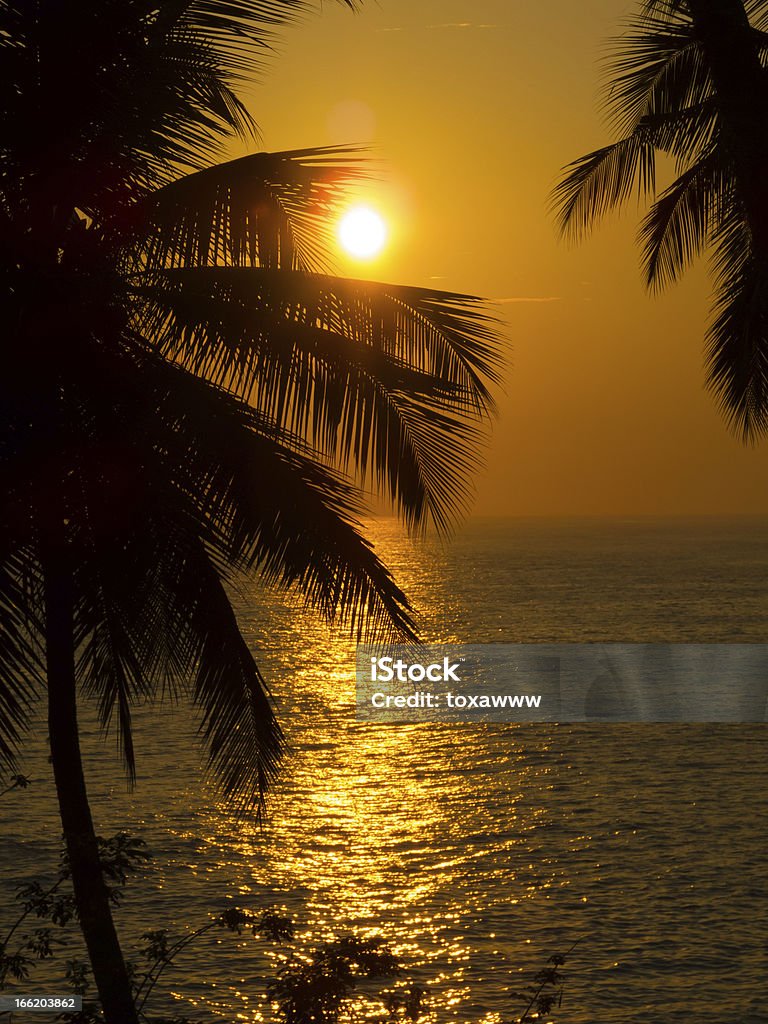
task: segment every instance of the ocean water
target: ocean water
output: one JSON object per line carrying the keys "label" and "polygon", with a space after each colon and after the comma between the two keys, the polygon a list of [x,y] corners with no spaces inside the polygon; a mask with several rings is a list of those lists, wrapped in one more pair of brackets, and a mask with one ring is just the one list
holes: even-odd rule
{"label": "ocean water", "polygon": [[[353,646],[303,609],[243,588],[235,597],[241,624],[271,684],[291,750],[264,827],[234,819],[201,774],[199,753],[188,709],[145,708],[136,712],[139,787],[128,793],[111,741],[101,742],[91,719],[84,718],[91,797],[101,833],[124,829],[147,840],[154,859],[128,889],[117,919],[129,956],[146,930],[168,927],[180,935],[230,905],[284,908],[297,924],[296,944],[283,948],[213,930],[166,971],[151,1009],[217,1021],[276,1021],[263,996],[264,980],[292,953],[349,932],[382,935],[400,957],[409,979],[429,988],[429,1021],[493,1024],[514,1020],[523,1005],[509,994],[526,985],[551,954],[569,951],[563,1005],[551,1017],[558,1024],[667,1024],[671,1021],[768,1023],[768,906],[764,857],[768,830],[766,725],[453,724],[371,725],[354,722]],[[372,524],[374,543],[420,611],[424,638],[434,642],[766,642],[768,520],[746,518],[679,520],[472,520],[448,546],[409,542],[392,521]],[[53,872],[58,848],[58,827],[39,726],[24,767],[35,783],[0,801],[0,927],[10,915],[15,885]],[[21,987],[27,992],[60,990],[55,971]],[[357,1001],[358,1020],[375,1016],[373,1004]]]}

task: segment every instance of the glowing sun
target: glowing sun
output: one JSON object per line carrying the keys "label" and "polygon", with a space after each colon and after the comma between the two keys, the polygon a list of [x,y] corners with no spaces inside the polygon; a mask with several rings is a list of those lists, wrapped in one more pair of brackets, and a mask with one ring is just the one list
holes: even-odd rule
{"label": "glowing sun", "polygon": [[361,259],[371,258],[379,253],[385,244],[387,236],[387,229],[383,219],[376,211],[364,206],[356,206],[347,211],[339,222],[338,235],[342,248],[351,255]]}

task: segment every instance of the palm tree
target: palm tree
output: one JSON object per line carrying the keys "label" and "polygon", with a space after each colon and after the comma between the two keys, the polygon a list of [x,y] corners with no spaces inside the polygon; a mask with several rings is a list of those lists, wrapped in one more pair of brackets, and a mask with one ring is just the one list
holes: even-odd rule
{"label": "palm tree", "polygon": [[210,761],[224,791],[241,808],[257,806],[277,768],[282,740],[257,666],[237,626],[226,592],[226,582],[244,570],[304,595],[310,605],[357,636],[416,636],[408,601],[360,531],[361,487],[371,482],[387,492],[409,526],[447,528],[461,510],[497,366],[495,327],[472,297],[340,279],[327,275],[324,231],[345,183],[362,173],[357,153],[341,150],[306,150],[212,163],[228,137],[254,138],[255,125],[234,90],[249,75],[272,28],[305,6],[298,0],[104,0],[72,6],[41,0],[0,0],[0,275],[0,309],[6,337],[0,391],[0,761],[12,767],[33,703],[47,693],[51,755],[74,892],[104,1015],[108,1024],[135,1024],[137,1016],[108,901],[83,774],[76,717],[82,699],[95,701],[103,726],[116,729],[129,775],[135,772],[130,709],[148,696],[188,692],[199,709]]}
{"label": "palm tree", "polygon": [[[553,196],[562,231],[579,237],[595,220],[634,195],[655,198],[638,232],[647,287],[656,289],[676,279],[696,255],[708,248],[717,294],[707,340],[707,380],[731,427],[750,440],[768,431],[768,195],[765,190],[768,162],[768,1],[752,0],[644,0],[610,62],[606,107],[617,140],[569,165]],[[659,152],[674,159],[677,177],[669,187],[656,196],[656,160]]]}

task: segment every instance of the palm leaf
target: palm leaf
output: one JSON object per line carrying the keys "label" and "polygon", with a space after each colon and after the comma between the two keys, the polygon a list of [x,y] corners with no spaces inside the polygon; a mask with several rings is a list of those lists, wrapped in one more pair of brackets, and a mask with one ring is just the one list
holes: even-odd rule
{"label": "palm leaf", "polygon": [[[641,9],[644,15],[651,18],[659,18],[676,19],[682,15],[687,17],[686,6],[686,0],[642,0]],[[764,28],[768,17],[768,5],[765,0],[744,0],[744,6],[749,20],[758,29]]]}
{"label": "palm leaf", "polygon": [[[258,58],[259,50],[263,54],[269,53],[276,28],[296,20],[313,7],[309,0],[178,0],[161,8],[160,15],[167,23],[202,35],[210,42],[220,66],[237,81],[251,81],[255,70],[264,65]],[[356,10],[360,5],[358,0],[336,0],[351,10]]]}
{"label": "palm leaf", "polygon": [[390,494],[413,526],[423,525],[428,518],[444,530],[464,506],[467,497],[465,481],[481,440],[479,421],[493,407],[487,383],[498,377],[492,324],[475,298],[419,289],[260,269],[207,268],[153,274],[136,289],[149,304],[141,327],[158,341],[162,355],[221,385],[237,391],[277,425],[310,437],[328,456],[386,484]]}
{"label": "palm leaf", "polygon": [[554,188],[552,204],[558,213],[558,222],[561,232],[576,238],[589,230],[593,222],[630,198],[635,187],[639,196],[651,195],[655,187],[655,148],[651,133],[642,125],[629,136],[584,156],[565,167],[563,180]]}
{"label": "palm leaf", "polygon": [[173,566],[169,579],[176,582],[176,601],[188,616],[189,631],[197,643],[197,668],[192,697],[202,713],[201,733],[208,748],[210,766],[225,795],[234,801],[238,810],[262,809],[264,796],[276,775],[283,749],[283,737],[273,711],[265,683],[241,633],[229,599],[202,543],[189,547],[186,558]]}
{"label": "palm leaf", "polygon": [[114,726],[129,780],[134,783],[136,776],[136,761],[133,741],[132,706],[147,699],[153,691],[158,676],[151,666],[160,660],[152,642],[153,634],[145,620],[152,606],[148,601],[145,582],[137,570],[142,566],[141,556],[143,545],[131,549],[133,558],[128,562],[125,538],[122,534],[119,546],[94,545],[92,536],[82,552],[77,574],[81,597],[76,612],[79,636],[76,673],[85,695],[96,701],[101,725],[108,733]]}
{"label": "palm leaf", "polygon": [[[0,45],[3,55],[0,100],[5,142],[0,150],[0,176],[31,193],[26,202],[46,200],[60,207],[80,209],[102,226],[126,219],[125,211],[150,190],[177,178],[181,167],[202,168],[221,155],[223,144],[234,135],[253,140],[256,134],[255,122],[232,88],[246,77],[252,81],[258,52],[269,52],[259,32],[300,16],[310,6],[300,0],[274,2],[171,2],[139,9],[135,3],[95,5],[87,18],[73,19],[58,5],[0,4]],[[29,123],[35,123],[46,139],[44,146],[29,146]],[[39,38],[56,42],[40,58]],[[44,58],[48,72],[41,79],[38,64]]]}
{"label": "palm leaf", "polygon": [[[44,202],[63,208],[66,215],[76,207],[103,226],[124,219],[126,209],[153,187],[179,175],[178,165],[201,166],[218,154],[223,140],[238,133],[252,138],[254,123],[219,68],[211,47],[203,36],[162,31],[149,14],[143,25],[134,3],[94,5],[87,18],[76,19],[57,5],[22,5],[10,15],[6,4],[0,10],[0,36],[5,38],[3,62],[8,61],[15,86],[1,91],[5,142],[0,152],[0,175],[22,193],[27,207]],[[45,138],[45,145],[29,145],[31,122]],[[47,74],[40,76],[40,61],[45,63]],[[46,40],[44,54],[40,53],[40,38]]]}
{"label": "palm leaf", "polygon": [[13,554],[7,553],[0,563],[0,700],[0,764],[5,769],[14,770],[16,751],[24,734],[29,726],[33,707],[45,687],[45,666],[44,649],[40,638],[44,635],[39,618],[39,582],[29,551],[17,550]]}
{"label": "palm leaf", "polygon": [[243,638],[217,572],[198,536],[198,524],[177,507],[158,501],[155,508],[145,508],[135,530],[82,552],[79,579],[83,595],[81,614],[88,635],[82,647],[79,668],[86,692],[97,699],[102,723],[109,726],[116,707],[120,736],[129,776],[136,776],[131,730],[131,706],[156,691],[159,677],[176,698],[186,691],[203,712],[201,733],[207,746],[213,775],[227,796],[238,801],[242,808],[259,807],[282,755],[282,738],[261,674]]}
{"label": "palm leaf", "polygon": [[721,208],[730,189],[728,169],[723,167],[723,155],[717,148],[712,148],[705,156],[681,175],[657,200],[641,225],[639,238],[642,248],[642,261],[647,285],[652,288],[659,288],[676,279],[709,240],[712,233],[717,230]]}
{"label": "palm leaf", "polygon": [[647,18],[632,22],[628,31],[614,42],[615,52],[606,63],[604,74],[607,79],[605,106],[612,129],[622,136],[631,134],[643,119],[698,106],[712,97],[712,85],[701,47],[687,18],[671,22]]}
{"label": "palm leaf", "polygon": [[[87,562],[88,551],[113,540],[118,545],[111,557],[118,558],[123,536],[145,527],[133,525],[167,507],[170,517],[190,516],[223,576],[231,568],[258,568],[270,582],[297,589],[327,617],[348,624],[358,635],[375,635],[388,628],[394,635],[413,636],[406,599],[360,534],[356,521],[362,512],[355,490],[341,477],[319,463],[309,445],[233,395],[152,353],[144,339],[134,337],[125,339],[125,350],[92,351],[91,370],[111,386],[84,394],[79,409],[77,484],[70,499],[70,514],[83,541],[79,559]],[[103,524],[97,533],[89,523]],[[130,589],[142,594],[137,582]]]}
{"label": "palm leaf", "polygon": [[685,5],[687,0],[641,0],[641,13],[650,18],[663,18],[674,19],[686,14]]}
{"label": "palm leaf", "polygon": [[271,154],[258,153],[201,170],[177,180],[152,194],[143,204],[140,257],[151,267],[229,264],[311,270],[327,268],[332,220],[348,184],[365,176],[355,149],[329,147]]}
{"label": "palm leaf", "polygon": [[729,426],[745,440],[751,441],[768,431],[768,274],[752,257],[751,239],[737,195],[733,189],[714,237],[713,269],[718,282],[714,318],[707,335],[706,361],[708,385],[716,397]]}
{"label": "palm leaf", "polygon": [[414,632],[407,601],[360,532],[357,520],[362,511],[353,490],[341,477],[319,464],[299,438],[288,435],[237,399],[176,367],[157,365],[153,387],[162,389],[163,401],[156,414],[163,429],[164,448],[160,453],[164,471],[187,501],[191,515],[205,527],[202,538],[223,564],[246,569],[257,568],[266,580],[285,588],[294,587],[329,620],[348,626],[360,639],[390,635],[413,640]]}
{"label": "palm leaf", "polygon": [[768,284],[765,273],[755,266],[751,267],[738,281],[731,281],[726,289],[721,290],[716,301],[716,315],[707,337],[707,359],[708,385],[714,393],[731,428],[749,442],[768,431]]}

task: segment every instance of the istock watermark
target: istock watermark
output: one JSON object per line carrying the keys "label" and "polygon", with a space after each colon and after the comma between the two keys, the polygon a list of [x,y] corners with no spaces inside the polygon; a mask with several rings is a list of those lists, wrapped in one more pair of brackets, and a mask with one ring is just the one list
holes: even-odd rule
{"label": "istock watermark", "polygon": [[768,705],[768,645],[762,644],[513,644],[396,646],[358,646],[356,672],[357,681],[356,716],[358,721],[395,723],[418,722],[764,722]]}
{"label": "istock watermark", "polygon": [[456,673],[459,667],[459,663],[449,664],[449,657],[444,657],[441,664],[436,662],[428,665],[417,662],[410,663],[402,659],[389,656],[377,657],[371,656],[371,682],[390,682],[396,679],[399,682],[418,682],[426,680],[430,682],[459,682],[459,678]]}
{"label": "istock watermark", "polygon": [[453,647],[375,647],[360,645],[357,656],[357,718],[361,721],[408,722],[415,721],[557,721],[560,712],[559,659],[542,653],[534,647],[523,650],[519,645],[484,645]]}

